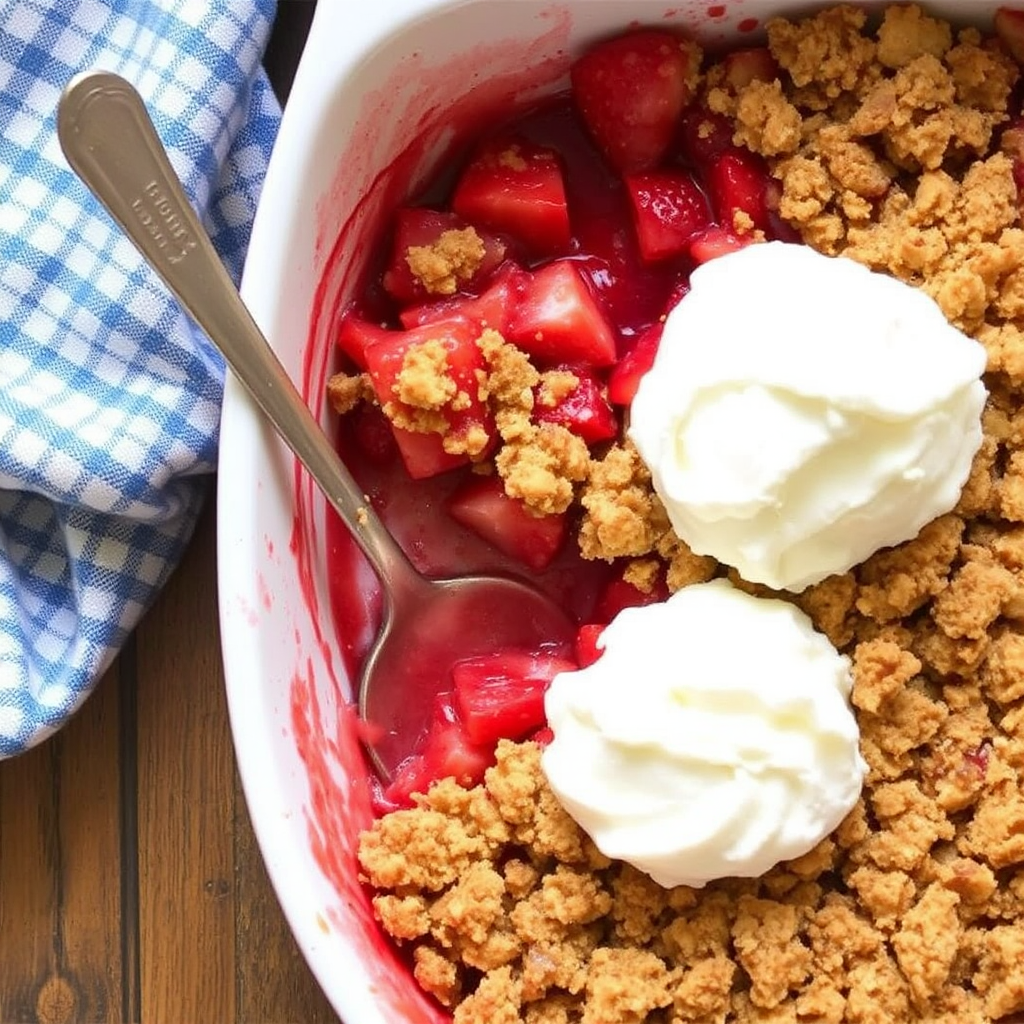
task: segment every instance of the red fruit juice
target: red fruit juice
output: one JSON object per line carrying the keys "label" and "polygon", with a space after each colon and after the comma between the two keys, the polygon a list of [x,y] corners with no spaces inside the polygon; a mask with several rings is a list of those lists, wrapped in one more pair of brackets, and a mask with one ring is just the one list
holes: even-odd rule
{"label": "red fruit juice", "polygon": [[[638,339],[645,338],[684,292],[695,261],[689,252],[650,262],[642,258],[628,188],[595,148],[568,95],[545,103],[500,130],[556,152],[562,164],[572,233],[567,246],[537,261],[510,239],[509,254],[522,271],[530,273],[554,259],[571,260],[583,274],[615,335],[617,361],[630,356]],[[593,621],[606,589],[620,581],[621,566],[582,560],[575,539],[575,523],[570,523],[568,541],[547,568],[536,573],[454,520],[446,507],[453,493],[465,484],[474,469],[464,466],[423,479],[411,480],[402,462],[388,421],[377,406],[364,404],[342,418],[338,439],[340,452],[375,509],[418,569],[429,576],[439,577],[481,572],[502,572],[528,576],[557,599],[579,625]],[[354,677],[373,639],[382,606],[377,581],[343,526],[332,518],[327,532],[333,611],[347,666]],[[393,226],[382,224],[375,258],[347,315],[394,330],[417,322],[422,307],[399,307],[387,293],[385,273]],[[465,163],[463,156],[442,169],[431,189],[410,202],[448,211],[452,187]],[[690,172],[700,188],[710,167],[702,167],[700,154],[688,152],[683,133],[662,164]],[[605,387],[615,366],[587,369],[598,387]],[[459,294],[440,300],[448,311],[471,296]],[[429,702],[434,694],[408,694],[409,701]],[[411,754],[422,737],[405,737]],[[596,454],[610,442],[603,440],[591,446]],[[621,435],[625,410],[616,410]],[[708,200],[709,221],[715,203]]]}

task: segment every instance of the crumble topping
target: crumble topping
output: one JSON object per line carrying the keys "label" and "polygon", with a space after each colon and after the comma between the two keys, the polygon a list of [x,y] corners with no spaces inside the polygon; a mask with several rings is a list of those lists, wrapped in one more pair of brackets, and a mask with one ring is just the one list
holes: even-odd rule
{"label": "crumble topping", "polygon": [[429,340],[409,349],[404,357],[402,366],[392,390],[400,403],[419,409],[430,411],[438,410],[447,405],[451,404],[457,393],[457,385],[448,372],[448,353],[440,340]]}
{"label": "crumble topping", "polygon": [[558,370],[552,370],[541,374],[539,390],[537,394],[537,404],[545,407],[552,408],[556,406],[579,386],[579,377],[570,371]]}
{"label": "crumble topping", "polygon": [[647,555],[653,551],[658,541],[670,530],[667,515],[652,488],[650,473],[630,441],[611,447],[603,458],[593,460],[586,485],[580,498],[584,513],[579,530],[580,549],[585,558],[611,560],[618,557],[631,557]]}
{"label": "crumble topping", "polygon": [[470,280],[479,268],[485,254],[485,244],[472,226],[461,229],[453,229],[443,232],[435,243],[429,246],[410,246],[406,253],[406,261],[413,276],[418,279],[427,293],[433,295],[451,295],[457,291],[461,283]]}
{"label": "crumble topping", "polygon": [[[971,28],[957,32],[910,4],[887,8],[876,29],[855,6],[837,6],[800,21],[772,19],[766,33],[781,79],[734,85],[712,69],[704,79],[703,102],[736,122],[735,141],[766,157],[778,185],[778,213],[820,252],[848,256],[927,291],[953,324],[982,341],[988,354],[985,438],[956,509],[925,527],[917,537],[793,598],[853,663],[853,698],[869,773],[861,800],[838,829],[809,853],[754,880],[721,879],[702,889],[663,889],[632,867],[603,857],[554,798],[541,771],[538,744],[502,742],[482,785],[466,790],[445,779],[408,810],[389,813],[362,836],[359,857],[382,925],[411,949],[416,980],[453,1012],[455,1024],[729,1024],[769,1024],[985,1024],[1024,1011],[1024,587],[1024,236],[1012,162],[1024,152],[1024,135],[1005,132],[1001,152],[990,153],[1020,75],[1017,63]],[[673,533],[641,461],[627,440],[592,454],[565,428],[533,422],[533,413],[572,389],[567,376],[541,372],[492,330],[478,341],[486,362],[478,393],[492,410],[500,443],[493,460],[509,491],[542,513],[580,506],[579,542],[585,558],[627,561],[624,578],[646,592],[664,572],[670,591],[720,574],[715,560],[693,554]]]}
{"label": "crumble topping", "polygon": [[369,375],[365,373],[354,374],[336,373],[328,379],[326,387],[327,396],[332,408],[340,415],[345,415],[363,401],[374,401],[375,395]]}

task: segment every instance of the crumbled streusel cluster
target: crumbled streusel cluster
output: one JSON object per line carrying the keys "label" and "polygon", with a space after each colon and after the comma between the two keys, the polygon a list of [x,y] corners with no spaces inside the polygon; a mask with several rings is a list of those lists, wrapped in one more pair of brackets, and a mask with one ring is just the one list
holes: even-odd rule
{"label": "crumbled streusel cluster", "polygon": [[[917,538],[799,594],[798,603],[854,664],[853,700],[869,772],[861,801],[838,830],[805,856],[751,881],[724,880],[702,890],[661,888],[636,870],[603,857],[558,804],[542,777],[537,744],[503,742],[483,785],[467,790],[447,780],[434,786],[415,809],[386,814],[362,838],[360,857],[383,928],[411,950],[417,981],[453,1011],[456,1024],[717,1024],[747,1022],[770,1024],[984,1024],[1024,1012],[1024,330],[1024,239],[1015,173],[1024,152],[1005,123],[1020,67],[997,43],[972,28],[959,31],[911,5],[889,7],[877,25],[855,6],[837,6],[805,19],[768,22],[768,45],[782,72],[778,80],[734,84],[719,63],[706,69],[700,87],[708,110],[735,119],[735,141],[767,157],[778,185],[777,211],[816,250],[848,256],[926,290],[956,326],[980,340],[989,354],[984,440],[957,509],[924,528]],[[641,587],[665,564],[672,590],[722,571],[712,560],[695,556],[671,532],[642,462],[626,443],[594,459],[555,431],[543,439],[524,427],[521,402],[539,381],[538,372],[495,337],[487,350],[491,393],[501,394],[499,470],[513,492],[543,512],[578,500],[583,510],[579,541],[586,558],[633,558],[630,579]]]}

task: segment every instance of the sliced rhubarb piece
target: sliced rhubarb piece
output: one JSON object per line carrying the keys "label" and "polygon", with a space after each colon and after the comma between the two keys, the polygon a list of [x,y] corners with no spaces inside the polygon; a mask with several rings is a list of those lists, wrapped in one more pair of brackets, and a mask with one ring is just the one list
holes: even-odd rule
{"label": "sliced rhubarb piece", "polygon": [[452,670],[456,708],[466,734],[472,743],[482,746],[494,745],[500,738],[517,739],[545,725],[544,695],[553,678],[559,673],[575,671],[577,665],[569,659],[549,654],[515,650],[508,650],[456,662]]}
{"label": "sliced rhubarb piece", "polygon": [[754,243],[754,239],[747,236],[742,237],[731,231],[719,225],[713,225],[696,235],[691,241],[690,248],[690,254],[696,263],[701,264],[716,258],[736,251]]}
{"label": "sliced rhubarb piece", "polygon": [[472,226],[452,212],[405,206],[395,213],[393,244],[389,262],[383,276],[383,288],[400,304],[416,303],[462,291],[477,291],[507,256],[507,244],[492,234]]}
{"label": "sliced rhubarb piece", "polygon": [[[367,368],[379,402],[392,419],[395,438],[407,470],[414,479],[423,479],[480,457],[483,440],[494,436],[493,416],[479,395],[479,376],[485,369],[483,356],[476,342],[480,332],[476,326],[464,320],[428,324],[408,331],[390,331],[367,347],[365,353]],[[435,410],[444,422],[444,430],[417,430],[411,421],[419,417],[420,410],[402,403],[398,387],[407,357],[414,348],[428,344],[443,349],[446,364],[445,375],[452,383],[459,400]]]}
{"label": "sliced rhubarb piece", "polygon": [[515,264],[508,262],[500,268],[487,288],[478,296],[460,295],[450,298],[404,308],[398,316],[405,328],[410,329],[424,324],[456,318],[464,319],[477,325],[482,329],[492,328],[504,336],[507,332],[508,321],[512,309],[529,276]]}
{"label": "sliced rhubarb piece", "polygon": [[614,38],[597,44],[574,63],[570,73],[574,100],[591,134],[613,167],[623,172],[646,170],[658,164],[671,144],[679,115],[691,98],[694,75],[700,56],[698,48],[690,41],[663,31],[643,30]]}
{"label": "sliced rhubarb piece", "polygon": [[996,10],[993,19],[993,26],[996,34],[1014,59],[1019,63],[1024,64],[1024,10],[1001,7]]}
{"label": "sliced rhubarb piece", "polygon": [[624,180],[631,201],[633,218],[642,255],[646,261],[655,261],[681,255],[686,252],[690,238],[712,222],[706,197],[688,172],[676,169],[666,169],[627,175]]}
{"label": "sliced rhubarb piece", "polygon": [[336,340],[341,351],[361,370],[366,370],[365,350],[368,345],[380,340],[390,334],[388,329],[364,319],[356,313],[350,312],[343,315],[339,324]]}
{"label": "sliced rhubarb piece", "polygon": [[566,251],[570,243],[570,222],[562,168],[558,155],[554,150],[514,137],[503,137],[486,142],[468,164],[457,182],[451,202],[454,212],[469,222],[494,232],[507,234],[520,241],[531,254],[547,256]]}
{"label": "sliced rhubarb piece", "polygon": [[764,231],[770,230],[770,219],[767,201],[767,193],[770,177],[763,159],[748,151],[738,150],[721,154],[707,169],[706,180],[710,197],[718,222],[727,229],[736,229],[737,214],[749,218],[752,227]]}
{"label": "sliced rhubarb piece", "polygon": [[567,520],[565,514],[538,515],[529,510],[521,500],[506,495],[501,477],[495,476],[471,477],[452,494],[448,503],[448,511],[453,518],[501,551],[535,571],[539,571],[547,567],[561,548],[567,535]]}
{"label": "sliced rhubarb piece", "polygon": [[683,157],[690,163],[701,170],[707,168],[720,156],[737,148],[733,142],[734,124],[723,115],[711,111],[702,105],[696,103],[687,107],[680,117],[678,133],[679,145]]}
{"label": "sliced rhubarb piece", "polygon": [[507,338],[514,344],[544,364],[583,363],[598,367],[614,364],[616,356],[615,334],[608,320],[587,283],[571,260],[558,260],[544,266],[530,275],[509,320]]}
{"label": "sliced rhubarb piece", "polygon": [[579,366],[555,367],[571,373],[577,378],[577,385],[566,394],[558,398],[554,405],[545,405],[540,397],[534,404],[534,419],[538,422],[556,423],[570,430],[589,444],[613,438],[618,435],[619,425],[618,420],[606,397],[606,388],[590,368]]}
{"label": "sliced rhubarb piece", "polygon": [[575,646],[576,659],[581,670],[597,662],[604,650],[597,645],[605,627],[604,624],[588,623],[579,627],[577,634]]}
{"label": "sliced rhubarb piece", "polygon": [[650,326],[639,335],[633,345],[618,362],[609,376],[608,385],[608,400],[616,405],[623,406],[630,405],[635,395],[641,379],[654,363],[663,332],[663,323],[659,321]]}
{"label": "sliced rhubarb piece", "polygon": [[722,62],[724,80],[735,93],[756,81],[772,82],[778,75],[779,71],[777,62],[767,47],[750,48],[734,50],[725,55]]}
{"label": "sliced rhubarb piece", "polygon": [[598,622],[606,624],[625,608],[644,606],[666,600],[669,593],[663,578],[659,578],[649,590],[642,590],[618,575],[609,581],[600,595],[596,605],[593,618]]}
{"label": "sliced rhubarb piece", "polygon": [[494,764],[493,745],[481,745],[472,739],[455,712],[449,694],[437,698],[430,727],[418,751],[404,762],[383,792],[380,810],[391,810],[413,806],[412,795],[426,793],[432,784],[445,778],[452,778],[466,788],[480,783],[487,768]]}

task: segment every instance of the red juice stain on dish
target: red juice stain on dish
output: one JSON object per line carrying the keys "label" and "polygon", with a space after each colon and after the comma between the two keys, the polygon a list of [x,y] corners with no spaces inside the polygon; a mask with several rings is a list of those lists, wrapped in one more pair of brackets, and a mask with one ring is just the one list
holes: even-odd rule
{"label": "red juice stain on dish", "polygon": [[737,30],[742,33],[750,33],[756,30],[759,25],[759,20],[756,18],[746,18],[737,23]]}
{"label": "red juice stain on dish", "polygon": [[[523,34],[515,39],[491,41],[445,57],[442,64],[429,63],[434,54],[417,48],[400,61],[385,84],[362,99],[349,144],[338,163],[336,175],[318,212],[317,253],[330,252],[326,265],[329,272],[331,263],[354,264],[354,254],[362,251],[357,233],[377,233],[383,213],[410,193],[410,184],[420,182],[441,145],[450,150],[469,141],[483,125],[491,122],[495,109],[511,115],[519,101],[508,97],[533,96],[567,74],[570,62],[568,47],[573,22],[567,8],[554,6],[522,14]],[[392,162],[379,172],[382,137],[396,140]],[[538,31],[530,31],[529,17],[537,19]],[[332,315],[339,311],[335,304],[327,311]],[[340,260],[345,250],[349,255],[348,261]],[[337,211],[347,211],[343,219]]]}
{"label": "red juice stain on dish", "polygon": [[270,611],[273,603],[270,589],[263,574],[258,572],[257,577],[257,586],[260,602],[265,610]]}
{"label": "red juice stain on dish", "polygon": [[[308,658],[303,672],[296,672],[291,684],[290,705],[293,735],[308,778],[309,802],[305,810],[310,849],[322,873],[339,894],[345,910],[327,910],[334,927],[362,947],[361,960],[375,994],[382,1001],[385,1018],[416,1024],[441,1024],[449,1019],[411,981],[408,966],[377,926],[365,889],[360,885],[355,846],[359,831],[369,823],[371,813],[365,783],[360,781],[362,757],[354,742],[353,712],[348,705],[340,704],[336,726],[338,741],[327,739],[328,724],[324,719],[312,662]],[[322,912],[316,916],[321,931],[328,931]],[[343,782],[340,767],[345,773]]]}
{"label": "red juice stain on dish", "polygon": [[256,610],[243,598],[239,597],[237,601],[238,608],[247,625],[254,628],[258,626],[259,622],[259,617]]}
{"label": "red juice stain on dish", "polygon": [[726,13],[726,9],[724,5],[715,5],[707,8],[707,13],[708,17],[717,19],[724,17]]}

